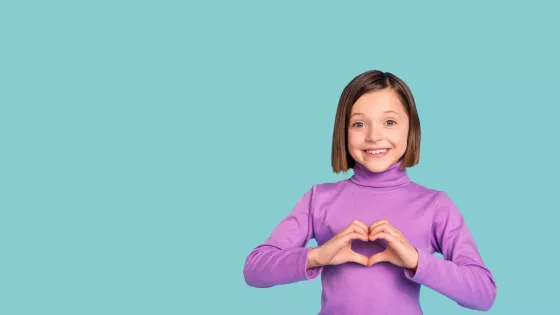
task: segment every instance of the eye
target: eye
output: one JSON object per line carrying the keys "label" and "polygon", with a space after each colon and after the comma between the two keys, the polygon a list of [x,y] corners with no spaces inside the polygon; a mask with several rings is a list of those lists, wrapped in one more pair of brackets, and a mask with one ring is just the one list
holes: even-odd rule
{"label": "eye", "polygon": [[388,120],[386,123],[390,126],[394,125],[395,123],[396,125],[396,121],[392,120]]}
{"label": "eye", "polygon": [[363,125],[363,123],[361,122],[357,122],[351,125],[354,127],[354,126],[359,127],[356,125],[360,124]]}

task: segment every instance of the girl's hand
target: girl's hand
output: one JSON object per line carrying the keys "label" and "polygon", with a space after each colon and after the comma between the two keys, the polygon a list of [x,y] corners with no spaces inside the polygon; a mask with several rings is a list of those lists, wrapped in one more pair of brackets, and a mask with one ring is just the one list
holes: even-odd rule
{"label": "girl's hand", "polygon": [[369,240],[373,241],[379,238],[384,239],[388,241],[387,249],[384,251],[370,256],[367,262],[368,266],[381,262],[389,262],[395,265],[414,270],[416,270],[418,263],[418,253],[415,247],[408,242],[401,232],[394,227],[385,219],[383,219],[372,224],[369,229]]}
{"label": "girl's hand", "polygon": [[357,239],[367,242],[368,240],[368,229],[367,225],[355,219],[354,221],[328,241],[322,245],[313,249],[313,253],[309,254],[314,256],[315,263],[322,266],[327,265],[337,265],[348,262],[354,262],[366,266],[368,262],[368,257],[354,252],[351,247],[352,240]]}

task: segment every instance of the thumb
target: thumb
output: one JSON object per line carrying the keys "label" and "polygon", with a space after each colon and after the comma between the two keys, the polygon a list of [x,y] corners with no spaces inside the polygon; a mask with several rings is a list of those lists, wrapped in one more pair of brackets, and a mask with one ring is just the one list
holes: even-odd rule
{"label": "thumb", "polygon": [[366,266],[368,265],[368,257],[361,254],[359,254],[353,251],[352,250],[350,254],[349,261],[351,261],[357,263],[361,265]]}
{"label": "thumb", "polygon": [[375,254],[369,257],[369,258],[366,265],[371,266],[373,265],[380,262],[388,262],[390,257],[389,256],[386,250],[385,251]]}

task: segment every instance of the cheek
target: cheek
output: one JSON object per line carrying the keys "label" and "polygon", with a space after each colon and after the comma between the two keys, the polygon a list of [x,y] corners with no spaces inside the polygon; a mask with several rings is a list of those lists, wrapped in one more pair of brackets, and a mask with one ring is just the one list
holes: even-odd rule
{"label": "cheek", "polygon": [[391,137],[391,141],[395,147],[402,149],[401,150],[406,148],[407,144],[408,136],[408,131],[406,130],[399,130],[399,131],[392,134]]}
{"label": "cheek", "polygon": [[359,134],[353,133],[354,132],[349,132],[348,135],[348,145],[350,150],[355,149],[356,149],[361,142],[360,137],[359,139]]}
{"label": "cheek", "polygon": [[403,131],[399,136],[399,145],[403,147],[403,149],[406,149],[407,145],[408,137],[408,129],[404,130]]}

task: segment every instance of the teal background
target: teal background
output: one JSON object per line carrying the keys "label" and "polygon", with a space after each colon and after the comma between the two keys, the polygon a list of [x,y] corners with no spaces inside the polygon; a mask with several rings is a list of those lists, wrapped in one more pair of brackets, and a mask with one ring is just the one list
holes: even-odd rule
{"label": "teal background", "polygon": [[[0,8],[0,314],[316,314],[320,308],[321,279],[264,289],[246,286],[241,272],[248,253],[266,238],[312,184],[342,180],[352,174],[334,174],[330,167],[331,136],[338,98],[348,81],[370,68],[391,72],[405,80],[415,95],[422,126],[421,162],[408,172],[412,180],[431,188],[445,190],[460,208],[476,240],[486,265],[493,271],[499,289],[491,314],[554,314],[558,277],[557,137],[559,69],[558,8],[546,2],[390,2],[266,2],[98,1],[1,1]],[[474,314],[437,292],[423,286],[420,300],[425,314]]]}

